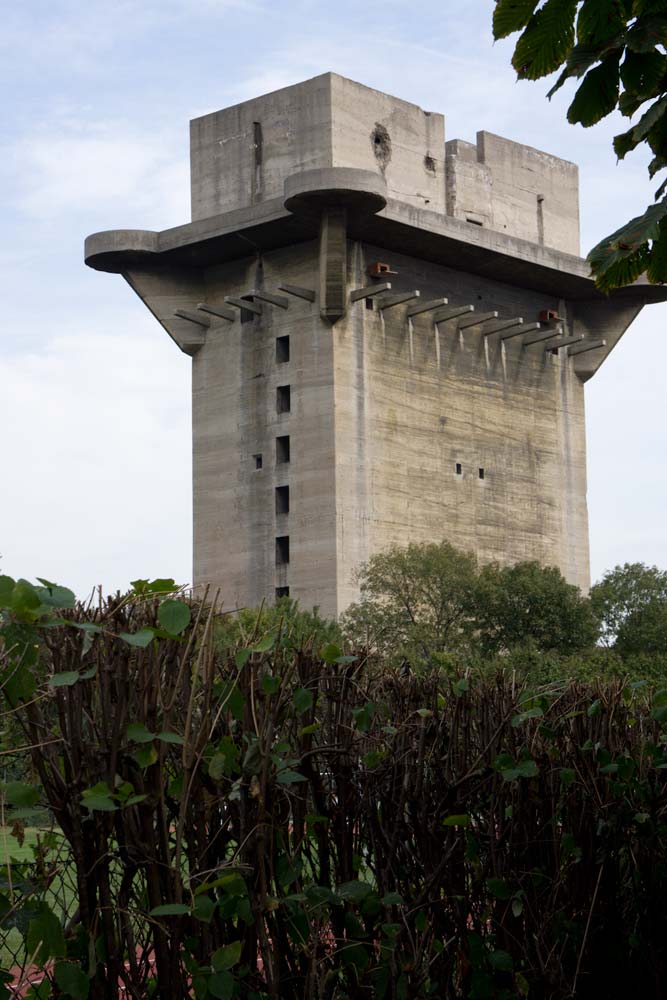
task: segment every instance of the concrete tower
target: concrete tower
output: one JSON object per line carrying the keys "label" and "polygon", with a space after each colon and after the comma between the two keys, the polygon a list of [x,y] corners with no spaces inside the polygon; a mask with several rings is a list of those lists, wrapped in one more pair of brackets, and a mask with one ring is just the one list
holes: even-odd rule
{"label": "concrete tower", "polygon": [[587,588],[589,571],[583,383],[594,374],[645,303],[665,298],[665,290],[640,282],[607,298],[597,293],[579,249],[577,166],[490,133],[479,132],[476,144],[445,139],[444,118],[331,73],[195,120],[191,124],[192,223],[162,232],[120,230],[95,234],[86,240],[86,261],[92,268],[121,274],[181,349],[193,359],[194,581],[220,587],[227,606],[253,605],[286,593],[333,616],[357,597],[353,573],[362,561],[393,543],[445,539],[486,559],[507,562],[529,559],[560,567],[567,579]]}

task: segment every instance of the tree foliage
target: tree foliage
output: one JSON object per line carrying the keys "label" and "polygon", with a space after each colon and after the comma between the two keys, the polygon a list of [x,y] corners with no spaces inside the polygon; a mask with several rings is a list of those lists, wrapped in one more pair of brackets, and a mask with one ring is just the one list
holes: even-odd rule
{"label": "tree foliage", "polygon": [[532,561],[504,567],[491,563],[480,570],[474,557],[444,542],[395,547],[374,556],[360,569],[361,601],[351,606],[341,620],[341,627],[351,642],[367,645],[393,662],[404,660],[413,665],[449,665],[452,656],[503,653],[522,645],[540,651],[552,650],[566,655],[593,645],[597,637],[597,622],[589,604],[576,587],[567,583],[558,569],[543,567]]}
{"label": "tree foliage", "polygon": [[403,548],[396,546],[374,556],[359,570],[358,577],[362,599],[350,607],[341,619],[341,628],[351,641],[379,651],[392,661],[416,663],[435,663],[442,655],[468,648],[471,634],[471,618],[477,581],[477,564],[474,555],[458,550],[446,542],[425,544],[411,544]]}
{"label": "tree foliage", "polygon": [[[602,638],[606,645],[613,646],[619,636],[623,635],[621,645],[625,652],[649,652],[647,648],[641,648],[642,620],[645,624],[650,619],[657,621],[658,612],[648,610],[653,606],[661,607],[667,600],[667,573],[654,566],[648,566],[642,563],[628,563],[618,566],[604,574],[601,580],[592,587],[590,593],[591,604],[601,624]],[[647,612],[650,618],[644,617]]]}
{"label": "tree foliage", "polygon": [[594,646],[599,630],[596,618],[587,599],[583,597],[578,587],[567,583],[558,569],[551,567],[542,567],[538,562],[524,562],[509,566],[491,564],[483,568],[480,574],[475,612],[475,624],[484,653],[508,651],[519,646],[529,645],[539,650],[550,650],[565,655]]}
{"label": "tree foliage", "polygon": [[[494,38],[499,39],[520,31],[512,60],[519,79],[535,80],[562,69],[548,96],[552,96],[569,79],[581,80],[568,110],[568,120],[589,128],[616,110],[629,119],[638,116],[630,128],[614,138],[614,149],[619,160],[638,147],[648,144],[653,154],[648,170],[651,178],[667,167],[667,0],[496,0],[493,21]],[[667,181],[663,181],[655,193],[655,204],[594,246],[588,257],[598,287],[605,291],[631,283],[645,273],[652,283],[667,281]]]}

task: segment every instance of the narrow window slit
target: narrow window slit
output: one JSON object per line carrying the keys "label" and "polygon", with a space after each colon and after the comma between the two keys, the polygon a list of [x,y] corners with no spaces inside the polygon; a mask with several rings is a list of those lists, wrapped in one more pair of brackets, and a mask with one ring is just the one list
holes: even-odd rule
{"label": "narrow window slit", "polygon": [[287,335],[276,338],[276,363],[282,364],[290,362],[290,339],[289,335]]}
{"label": "narrow window slit", "polygon": [[278,414],[289,413],[291,409],[291,389],[290,385],[277,386],[276,395],[276,408]]}
{"label": "narrow window slit", "polygon": [[480,481],[481,479],[482,481],[485,477],[485,469],[480,467],[478,473]]}
{"label": "narrow window slit", "polygon": [[276,437],[276,464],[284,464],[290,462],[290,439],[289,435],[285,435]]}
{"label": "narrow window slit", "polygon": [[275,487],[275,511],[277,515],[289,513],[290,506],[289,493],[289,485]]}
{"label": "narrow window slit", "polygon": [[276,566],[282,566],[288,564],[290,561],[290,543],[289,536],[277,536],[275,540],[275,562]]}
{"label": "narrow window slit", "polygon": [[262,469],[263,465],[263,458],[262,454],[254,454],[253,458],[255,465],[255,469],[258,470]]}
{"label": "narrow window slit", "polygon": [[462,467],[461,463],[456,463],[456,474],[458,475],[462,475]]}

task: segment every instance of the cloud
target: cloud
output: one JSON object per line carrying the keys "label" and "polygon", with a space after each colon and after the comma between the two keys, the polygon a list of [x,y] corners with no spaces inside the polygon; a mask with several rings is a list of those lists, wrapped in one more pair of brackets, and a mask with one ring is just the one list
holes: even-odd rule
{"label": "cloud", "polygon": [[178,143],[173,135],[159,132],[140,134],[123,122],[107,121],[93,125],[80,121],[75,124],[43,129],[17,140],[11,150],[11,168],[19,178],[17,208],[37,220],[51,221],[60,216],[85,216],[89,220],[108,214],[115,228],[132,227],[149,228],[149,220],[157,222],[160,228],[182,223],[189,215],[189,168],[182,142]]}
{"label": "cloud", "polygon": [[191,366],[150,318],[131,306],[67,333],[59,332],[33,351],[0,359],[0,421],[3,427],[3,530],[0,546],[2,572],[28,577],[43,576],[73,586],[81,596],[101,581],[107,588],[124,587],[132,575],[175,575],[182,583],[190,580],[191,497],[189,378]]}

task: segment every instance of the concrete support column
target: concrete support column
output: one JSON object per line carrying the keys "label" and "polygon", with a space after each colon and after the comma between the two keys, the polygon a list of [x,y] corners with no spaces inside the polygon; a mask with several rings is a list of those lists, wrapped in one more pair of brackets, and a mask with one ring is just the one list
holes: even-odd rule
{"label": "concrete support column", "polygon": [[320,311],[321,317],[332,324],[346,313],[347,250],[347,216],[346,207],[338,207],[323,208],[320,223],[319,274],[320,286],[319,291]]}

